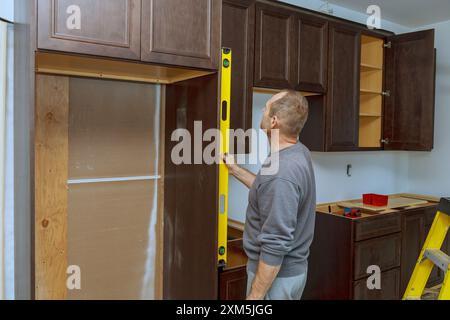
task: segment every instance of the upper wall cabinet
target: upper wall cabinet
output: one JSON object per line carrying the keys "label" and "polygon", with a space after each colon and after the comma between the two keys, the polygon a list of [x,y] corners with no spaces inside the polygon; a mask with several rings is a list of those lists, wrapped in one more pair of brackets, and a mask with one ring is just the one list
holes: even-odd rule
{"label": "upper wall cabinet", "polygon": [[[232,49],[233,68],[232,73],[231,100],[231,129],[242,129],[247,130],[252,127],[253,74],[254,64],[254,27],[255,11],[254,0],[223,0],[222,17],[222,46],[227,47]],[[248,148],[249,142],[245,145],[237,145],[234,153],[239,153],[248,152]],[[236,33],[234,30],[240,30]]]}
{"label": "upper wall cabinet", "polygon": [[345,25],[331,24],[329,34],[329,82],[327,99],[326,118],[326,151],[352,151],[358,149],[359,137],[359,90],[360,86],[359,79],[360,41],[360,30]]}
{"label": "upper wall cabinet", "polygon": [[299,28],[298,49],[299,54],[297,63],[298,67],[296,90],[323,93],[326,91],[327,83],[327,67],[328,45],[328,25],[327,21],[314,17],[303,14],[299,16],[298,23]]}
{"label": "upper wall cabinet", "polygon": [[94,55],[140,60],[140,38],[141,0],[112,0],[108,1],[96,0],[38,0],[38,48],[43,49]]}
{"label": "upper wall cabinet", "polygon": [[142,0],[142,60],[148,62],[208,69],[218,69],[220,58],[221,1],[222,0]]}
{"label": "upper wall cabinet", "polygon": [[328,21],[317,16],[302,13],[282,7],[258,3],[256,10],[256,35],[255,58],[255,86],[277,89],[284,89],[288,88],[303,91],[322,93],[326,92],[327,82],[328,29]]}
{"label": "upper wall cabinet", "polygon": [[256,8],[256,31],[255,54],[255,74],[254,83],[256,87],[266,87],[276,89],[284,89],[289,88],[294,89],[296,84],[297,62],[297,33],[296,20],[293,11],[277,6],[273,6],[261,3],[257,3]]}
{"label": "upper wall cabinet", "polygon": [[387,150],[406,150],[429,151],[433,148],[434,134],[435,65],[434,30],[418,32],[395,36],[388,38],[390,48],[386,49],[386,89],[391,92],[385,100],[384,143]]}

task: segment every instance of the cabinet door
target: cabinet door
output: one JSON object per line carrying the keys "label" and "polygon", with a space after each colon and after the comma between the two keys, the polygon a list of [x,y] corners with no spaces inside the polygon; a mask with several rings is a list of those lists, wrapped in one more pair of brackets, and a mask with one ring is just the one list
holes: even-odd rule
{"label": "cabinet door", "polygon": [[110,1],[94,0],[38,0],[38,48],[43,49],[77,53],[131,59],[140,60],[140,24],[141,0],[114,0]]}
{"label": "cabinet door", "polygon": [[[222,46],[231,48],[233,61],[231,96],[231,129],[242,129],[245,131],[252,127],[253,74],[254,66],[254,30],[255,8],[253,0],[224,0],[222,12]],[[234,154],[248,151],[248,145],[237,144]],[[233,32],[233,30],[239,30],[239,32]]]}
{"label": "cabinet door", "polygon": [[425,215],[423,210],[417,210],[412,212],[407,212],[403,214],[402,229],[402,244],[401,267],[401,279],[400,290],[401,294],[404,294],[410,280],[424,243],[425,225]]}
{"label": "cabinet door", "polygon": [[245,300],[247,291],[247,276],[246,267],[236,269],[222,272],[219,277],[220,278],[219,283],[219,300]]}
{"label": "cabinet door", "polygon": [[256,87],[265,87],[277,89],[295,88],[297,67],[296,63],[297,49],[297,29],[295,25],[295,16],[290,10],[265,4],[257,4],[256,9],[256,31],[255,54],[255,79],[254,83]]}
{"label": "cabinet door", "polygon": [[360,47],[360,31],[343,25],[334,24],[330,25],[329,38],[329,64],[327,114],[327,151],[350,151],[358,149],[359,139],[359,89],[360,85],[359,81]]}
{"label": "cabinet door", "polygon": [[220,57],[221,0],[142,0],[142,61],[181,66],[210,69],[218,69]]}
{"label": "cabinet door", "polygon": [[298,82],[297,89],[301,91],[324,93],[326,89],[327,71],[328,45],[328,23],[324,20],[317,18],[312,18],[302,14],[298,20],[299,28],[298,66]]}
{"label": "cabinet door", "polygon": [[400,35],[389,38],[391,49],[386,49],[386,89],[390,91],[390,97],[385,98],[385,108],[384,139],[389,141],[384,148],[390,150],[406,150],[429,151],[433,148],[434,132],[435,63],[434,30],[429,30]]}

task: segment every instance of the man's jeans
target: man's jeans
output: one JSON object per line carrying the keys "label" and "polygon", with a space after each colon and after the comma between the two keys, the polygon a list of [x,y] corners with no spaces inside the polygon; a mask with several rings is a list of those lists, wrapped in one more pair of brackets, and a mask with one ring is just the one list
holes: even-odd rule
{"label": "man's jeans", "polygon": [[[306,284],[307,276],[307,272],[296,277],[284,278],[276,278],[274,281],[265,298],[265,300],[300,300],[302,296]],[[248,270],[247,271],[248,278],[247,285],[247,297],[250,293],[251,287],[254,279],[256,275]]]}

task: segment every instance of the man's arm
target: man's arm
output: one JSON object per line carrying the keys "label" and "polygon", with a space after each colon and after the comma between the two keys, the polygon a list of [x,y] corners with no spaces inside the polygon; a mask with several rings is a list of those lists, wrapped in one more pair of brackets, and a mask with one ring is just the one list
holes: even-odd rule
{"label": "man's arm", "polygon": [[227,166],[229,170],[229,173],[245,185],[250,189],[252,186],[256,178],[256,176],[252,173],[236,164],[233,156],[227,154],[223,156],[223,160],[224,162]]}
{"label": "man's arm", "polygon": [[263,300],[278,274],[280,270],[280,266],[271,266],[267,264],[260,260],[257,272],[253,281],[250,293],[246,300]]}

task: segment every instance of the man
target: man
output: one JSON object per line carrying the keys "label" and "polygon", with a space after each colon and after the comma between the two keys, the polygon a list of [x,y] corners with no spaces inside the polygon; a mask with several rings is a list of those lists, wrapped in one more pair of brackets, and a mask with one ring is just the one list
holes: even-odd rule
{"label": "man", "polygon": [[316,200],[315,179],[309,150],[297,140],[308,118],[308,102],[299,92],[285,90],[269,100],[265,108],[261,126],[266,132],[270,140],[277,132],[279,137],[278,143],[271,142],[271,154],[262,168],[277,161],[278,171],[268,175],[260,173],[256,176],[235,164],[234,158],[228,155],[224,155],[224,160],[233,176],[250,188],[249,198],[244,235],[244,248],[249,260],[247,267],[248,278],[247,293],[249,300],[299,300],[305,287],[307,276],[309,248],[312,243],[315,223],[315,212]]}

